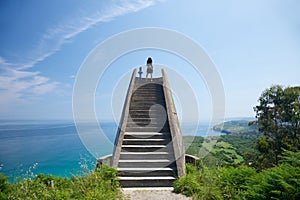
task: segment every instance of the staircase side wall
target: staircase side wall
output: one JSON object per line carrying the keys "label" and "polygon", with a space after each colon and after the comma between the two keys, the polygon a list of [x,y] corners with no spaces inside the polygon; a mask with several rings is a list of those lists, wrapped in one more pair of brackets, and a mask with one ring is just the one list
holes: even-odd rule
{"label": "staircase side wall", "polygon": [[124,137],[127,121],[129,113],[129,108],[132,95],[134,91],[134,87],[136,78],[136,69],[133,70],[135,71],[133,71],[130,83],[125,100],[121,117],[116,137],[115,139],[113,156],[111,160],[111,166],[116,167],[118,166],[122,144]]}
{"label": "staircase side wall", "polygon": [[167,76],[163,68],[162,70],[163,84],[163,89],[165,97],[166,103],[167,114],[169,122],[170,131],[171,133],[172,141],[174,152],[175,160],[176,158],[177,172],[178,176],[181,177],[185,175],[185,153],[183,141],[180,127],[176,110],[172,95]]}

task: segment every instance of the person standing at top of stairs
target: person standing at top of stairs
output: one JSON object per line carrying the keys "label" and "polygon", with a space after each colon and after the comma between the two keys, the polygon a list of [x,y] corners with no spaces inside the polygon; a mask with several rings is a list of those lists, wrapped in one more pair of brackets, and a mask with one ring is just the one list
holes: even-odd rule
{"label": "person standing at top of stairs", "polygon": [[150,74],[151,79],[150,80],[152,81],[153,68],[152,59],[151,57],[148,57],[147,62],[146,66],[147,64],[146,78],[146,82],[148,79],[148,75]]}

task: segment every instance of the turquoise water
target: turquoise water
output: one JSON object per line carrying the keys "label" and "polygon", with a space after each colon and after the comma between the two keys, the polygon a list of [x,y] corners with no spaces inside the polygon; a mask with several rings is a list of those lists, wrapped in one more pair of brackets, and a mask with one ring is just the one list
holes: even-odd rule
{"label": "turquoise water", "polygon": [[[77,133],[76,127],[72,121],[6,121],[2,120],[0,123],[0,170],[4,175],[9,176],[11,181],[16,177],[23,177],[29,173],[35,175],[40,173],[49,174],[65,177],[69,177],[74,174],[75,175],[83,171],[82,164],[86,164],[90,169],[94,168],[96,160],[86,149],[82,143]],[[100,123],[100,126],[111,143],[113,143],[116,134],[117,126],[114,122],[106,122],[104,123]],[[204,136],[207,134],[208,126],[207,124],[203,124],[198,127],[198,132],[194,132],[190,125],[182,126],[183,135],[197,135]],[[105,147],[100,150],[99,155],[102,156],[112,153],[112,147]],[[217,135],[221,133],[212,132],[212,134]]]}

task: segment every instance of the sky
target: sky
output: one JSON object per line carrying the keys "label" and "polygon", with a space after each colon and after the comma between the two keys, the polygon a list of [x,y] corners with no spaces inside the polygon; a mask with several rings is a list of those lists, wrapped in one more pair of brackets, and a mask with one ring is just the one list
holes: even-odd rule
{"label": "sky", "polygon": [[[56,0],[48,1],[30,0],[26,1],[16,0],[5,0],[0,3],[0,119],[73,119],[72,105],[74,85],[79,72],[84,62],[95,49],[105,41],[115,35],[129,30],[153,27],[175,31],[186,36],[196,42],[204,50],[214,64],[222,80],[225,96],[225,118],[256,116],[253,110],[262,91],[274,84],[278,84],[286,87],[300,85],[300,2],[296,0],[244,0],[213,0],[209,1],[199,0],[182,1],[178,0],[125,0],[107,1],[91,0],[87,1],[71,0]],[[99,83],[95,93],[95,113],[100,120],[118,120],[131,73],[134,67],[144,65],[148,56],[152,57],[157,67],[154,71],[155,77],[160,76],[158,68],[164,65],[167,70],[179,114],[197,108],[200,120],[205,120],[210,118],[214,106],[212,102],[209,88],[203,77],[196,72],[189,62],[174,54],[156,49],[140,49],[121,56],[109,65],[103,76],[99,77]],[[188,83],[194,94],[195,104],[186,99],[181,100],[180,92],[182,83],[176,79],[176,75],[180,75],[183,81]],[[193,120],[193,116],[186,119]]]}

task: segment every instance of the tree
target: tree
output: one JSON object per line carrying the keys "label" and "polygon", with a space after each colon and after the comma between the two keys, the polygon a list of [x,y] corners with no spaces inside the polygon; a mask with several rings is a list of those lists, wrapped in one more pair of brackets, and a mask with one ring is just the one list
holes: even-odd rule
{"label": "tree", "polygon": [[254,109],[257,119],[254,123],[258,124],[259,130],[264,135],[258,141],[256,147],[261,153],[259,162],[265,161],[263,162],[269,161],[266,163],[273,165],[278,165],[279,157],[282,153],[284,149],[292,151],[296,151],[300,149],[300,87],[290,87],[284,88],[278,85],[274,85],[264,91],[258,100],[259,104]]}

